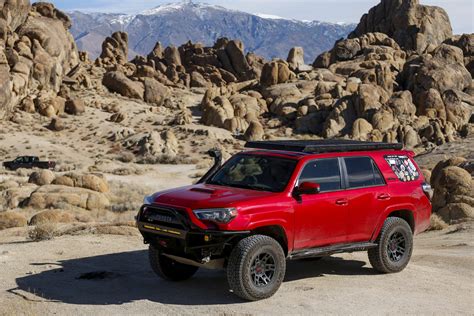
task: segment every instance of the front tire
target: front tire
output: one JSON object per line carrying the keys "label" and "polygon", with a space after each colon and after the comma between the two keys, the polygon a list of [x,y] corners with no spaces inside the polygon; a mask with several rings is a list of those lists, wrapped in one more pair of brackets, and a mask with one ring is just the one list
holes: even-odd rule
{"label": "front tire", "polygon": [[255,235],[243,239],[235,246],[230,255],[227,268],[227,277],[230,288],[236,295],[246,300],[255,301],[271,297],[279,288],[284,278],[286,269],[286,260],[284,252],[279,243],[274,239],[270,237],[262,235]]}
{"label": "front tire", "polygon": [[180,263],[166,256],[159,250],[152,245],[149,245],[149,261],[153,271],[159,276],[165,280],[176,281],[182,281],[186,280],[190,278],[196,273],[199,268],[197,267]]}
{"label": "front tire", "polygon": [[402,271],[407,265],[411,257],[413,249],[413,233],[408,223],[403,219],[396,217],[388,217],[385,221],[377,240],[377,247],[368,250],[368,255],[371,265],[378,271],[384,273],[394,273]]}

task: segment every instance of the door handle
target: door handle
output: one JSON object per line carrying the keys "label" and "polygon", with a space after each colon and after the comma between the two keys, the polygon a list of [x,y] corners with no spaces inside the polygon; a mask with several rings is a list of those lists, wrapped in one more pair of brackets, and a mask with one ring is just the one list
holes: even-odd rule
{"label": "door handle", "polygon": [[388,194],[381,194],[377,196],[377,199],[382,200],[388,200],[392,197]]}
{"label": "door handle", "polygon": [[346,199],[340,199],[336,200],[335,204],[336,202],[336,206],[337,205],[343,206],[348,205],[348,200]]}

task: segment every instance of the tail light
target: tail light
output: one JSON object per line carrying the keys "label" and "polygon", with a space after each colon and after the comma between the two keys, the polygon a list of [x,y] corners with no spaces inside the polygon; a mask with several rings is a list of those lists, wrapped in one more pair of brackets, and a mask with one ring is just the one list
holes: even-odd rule
{"label": "tail light", "polygon": [[422,189],[425,194],[429,200],[431,200],[433,196],[433,190],[430,184],[424,182],[423,184],[422,182]]}

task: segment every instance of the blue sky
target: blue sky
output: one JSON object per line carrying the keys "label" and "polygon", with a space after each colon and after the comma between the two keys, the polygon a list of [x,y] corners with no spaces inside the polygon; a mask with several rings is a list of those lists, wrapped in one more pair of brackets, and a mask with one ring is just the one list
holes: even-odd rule
{"label": "blue sky", "polygon": [[[193,0],[196,2],[203,2],[220,5],[227,8],[239,10],[252,13],[258,13],[275,15],[287,18],[303,20],[316,20],[330,22],[358,22],[362,14],[366,12],[373,6],[380,2],[377,0],[230,0]],[[181,0],[81,0],[49,0],[62,10],[74,10],[108,12],[137,13],[143,10],[152,8],[161,4],[173,2],[178,2]],[[455,33],[474,33],[474,0],[421,0],[421,4],[435,5],[440,6],[447,10]]]}

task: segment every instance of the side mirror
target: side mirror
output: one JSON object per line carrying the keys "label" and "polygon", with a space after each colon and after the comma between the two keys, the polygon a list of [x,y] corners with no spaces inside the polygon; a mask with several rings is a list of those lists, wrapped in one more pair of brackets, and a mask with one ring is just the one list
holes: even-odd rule
{"label": "side mirror", "polygon": [[311,194],[316,194],[320,192],[320,185],[316,183],[310,182],[302,182],[296,189],[296,193],[300,195],[306,194],[310,195]]}

